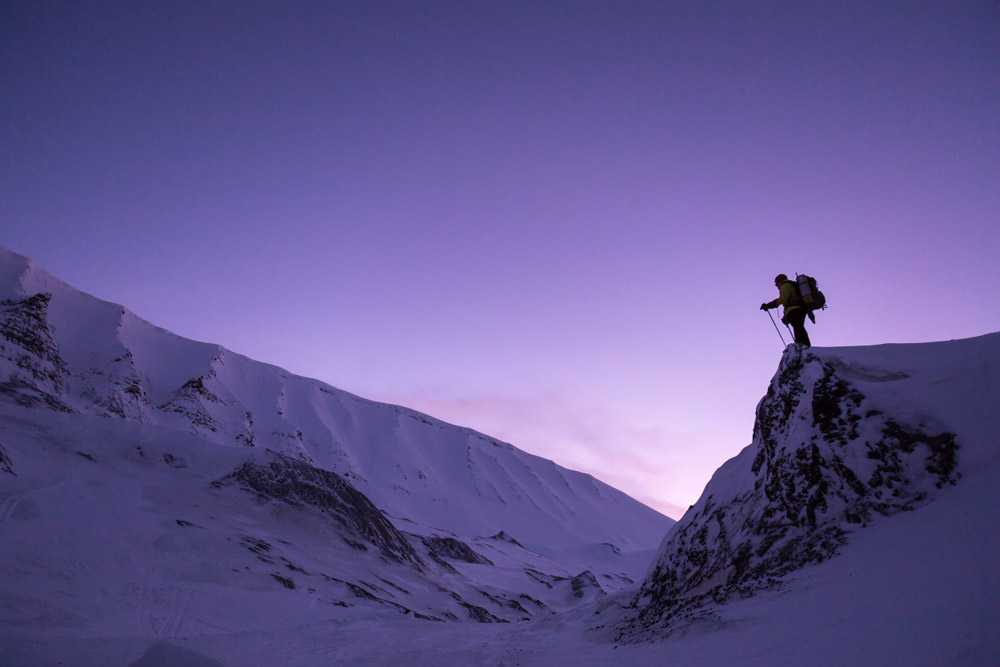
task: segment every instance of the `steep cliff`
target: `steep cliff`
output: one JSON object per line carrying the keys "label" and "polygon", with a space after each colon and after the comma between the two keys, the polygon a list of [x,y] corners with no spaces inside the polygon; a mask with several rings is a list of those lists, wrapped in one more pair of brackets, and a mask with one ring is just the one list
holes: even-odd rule
{"label": "steep cliff", "polygon": [[633,602],[628,620],[620,626],[619,638],[627,641],[666,634],[695,619],[710,617],[721,605],[780,587],[790,574],[836,556],[856,533],[892,515],[918,508],[961,483],[963,471],[996,461],[997,449],[989,440],[989,425],[996,421],[1000,337],[995,334],[978,339],[923,345],[811,350],[789,346],[757,411],[752,444],[718,470],[699,499],[665,537],[655,561]]}

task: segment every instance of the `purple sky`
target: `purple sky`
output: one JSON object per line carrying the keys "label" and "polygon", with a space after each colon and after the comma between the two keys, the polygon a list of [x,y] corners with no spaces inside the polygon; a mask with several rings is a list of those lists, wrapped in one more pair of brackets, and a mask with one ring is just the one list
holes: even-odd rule
{"label": "purple sky", "polygon": [[774,297],[774,273],[817,275],[831,306],[811,329],[814,345],[836,346],[960,338],[1000,330],[1000,4],[989,2],[424,2],[176,3],[4,3],[0,9],[2,188],[0,242],[69,282],[184,336],[212,342],[371,398],[397,402],[488,433],[567,466],[585,470],[675,517],[698,496],[714,469],[751,441],[754,409],[779,361],[781,343],[759,304]]}

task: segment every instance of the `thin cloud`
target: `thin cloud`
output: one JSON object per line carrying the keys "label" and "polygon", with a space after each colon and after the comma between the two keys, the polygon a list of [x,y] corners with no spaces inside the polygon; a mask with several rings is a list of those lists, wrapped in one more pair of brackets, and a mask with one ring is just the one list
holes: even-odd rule
{"label": "thin cloud", "polygon": [[565,467],[588,473],[674,518],[679,518],[690,504],[694,503],[714,471],[727,456],[718,442],[723,433],[695,432],[684,433],[637,425],[611,408],[583,403],[552,395],[538,396],[485,395],[453,397],[432,393],[394,395],[390,400],[410,406],[451,422],[470,427],[506,441],[530,453],[550,459]]}

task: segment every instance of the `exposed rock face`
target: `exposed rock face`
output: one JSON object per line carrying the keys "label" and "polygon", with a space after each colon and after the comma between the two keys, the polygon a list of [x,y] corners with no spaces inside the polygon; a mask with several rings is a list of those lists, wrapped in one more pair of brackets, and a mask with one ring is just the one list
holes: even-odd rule
{"label": "exposed rock face", "polygon": [[455,560],[475,564],[494,565],[491,561],[475,551],[465,543],[453,538],[447,537],[435,536],[431,537],[423,537],[422,542],[436,558]]}
{"label": "exposed rock face", "polygon": [[524,548],[517,540],[510,535],[505,532],[506,531],[501,530],[496,534],[490,537],[490,539],[506,542],[508,542],[520,548]]}
{"label": "exposed rock face", "polygon": [[758,405],[753,444],[719,470],[700,499],[666,537],[655,564],[633,602],[634,615],[622,631],[622,638],[637,637],[650,628],[668,632],[673,623],[708,612],[711,606],[776,585],[786,574],[834,555],[854,531],[881,517],[914,508],[943,486],[957,482],[956,455],[958,447],[953,434],[903,423],[886,415],[840,374],[835,363],[791,346],[786,353],[765,398]]}
{"label": "exposed rock face", "polygon": [[267,452],[269,460],[263,463],[249,461],[231,474],[215,482],[215,486],[238,484],[265,500],[276,500],[298,507],[311,507],[331,515],[345,530],[344,541],[360,550],[367,550],[369,544],[374,547],[388,560],[421,564],[420,558],[404,537],[367,497],[338,475],[275,452]]}
{"label": "exposed rock face", "polygon": [[68,372],[47,319],[48,306],[52,295],[48,293],[39,293],[21,300],[7,299],[0,301],[0,354],[4,363],[0,367],[0,391],[13,397],[16,402],[27,407],[46,407],[63,412],[74,412],[58,397],[65,389]]}
{"label": "exposed rock face", "polygon": [[132,421],[147,422],[151,420],[153,407],[145,387],[135,367],[133,356],[131,350],[126,350],[123,354],[113,360],[104,368],[91,368],[78,376],[81,387],[81,395],[89,401],[97,412],[103,416],[120,418]]}
{"label": "exposed rock face", "polygon": [[0,445],[0,471],[2,471],[16,476],[12,459],[2,445]]}
{"label": "exposed rock face", "polygon": [[217,419],[213,418],[207,406],[214,404],[226,405],[225,401],[216,394],[208,385],[214,382],[216,376],[213,371],[205,375],[190,379],[177,390],[174,396],[169,402],[159,406],[160,410],[172,412],[182,415],[190,421],[194,432],[206,431],[217,432],[221,426]]}
{"label": "exposed rock face", "polygon": [[491,613],[485,608],[462,601],[458,602],[468,613],[470,618],[475,621],[481,623],[506,623],[509,622]]}
{"label": "exposed rock face", "polygon": [[596,578],[590,571],[585,571],[569,579],[557,577],[554,581],[569,581],[573,598],[582,598],[589,595],[602,595],[604,592]]}

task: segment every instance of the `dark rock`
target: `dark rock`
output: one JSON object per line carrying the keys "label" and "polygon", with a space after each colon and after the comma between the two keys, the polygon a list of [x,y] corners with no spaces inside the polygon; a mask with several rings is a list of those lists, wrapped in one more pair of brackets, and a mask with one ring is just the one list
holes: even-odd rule
{"label": "dark rock", "polygon": [[169,453],[163,453],[162,458],[163,462],[176,468],[185,468],[188,466],[183,459],[175,456]]}
{"label": "dark rock", "polygon": [[398,562],[408,562],[419,565],[420,558],[404,537],[364,495],[336,473],[318,468],[275,452],[268,452],[269,461],[261,463],[250,460],[233,473],[213,483],[215,487],[236,484],[253,492],[262,500],[276,500],[297,507],[316,509],[332,516],[347,532],[342,538],[350,545],[367,543],[375,548],[387,559]]}
{"label": "dark rock", "polygon": [[459,603],[468,613],[470,618],[480,623],[507,623],[507,621],[493,614],[486,609],[460,600]]}
{"label": "dark rock", "polygon": [[[836,366],[807,351],[791,349],[786,355],[764,399],[758,405],[752,450],[729,462],[726,474],[747,481],[744,487],[736,487],[732,497],[714,497],[718,490],[710,483],[703,498],[674,527],[653,568],[632,604],[635,614],[623,628],[621,638],[628,640],[655,626],[661,633],[678,623],[709,613],[713,605],[778,585],[787,574],[835,555],[853,532],[879,517],[914,508],[937,488],[956,482],[957,443],[952,433],[929,433],[922,427],[906,425],[885,416],[883,409],[866,405],[868,399],[844,377],[838,375]],[[877,442],[868,442],[862,433],[881,433]]]}
{"label": "dark rock", "polygon": [[430,551],[433,556],[444,559],[450,559],[475,564],[494,565],[490,560],[475,551],[465,543],[453,538],[447,537],[432,536],[432,537],[421,537],[422,542]]}
{"label": "dark rock", "polygon": [[345,582],[347,586],[356,597],[372,601],[381,601],[379,598],[365,589],[353,583]]}
{"label": "dark rock", "polygon": [[360,542],[350,539],[342,535],[341,540],[350,547],[358,551],[362,551],[363,552],[368,551],[368,547],[364,544]]}
{"label": "dark rock", "polygon": [[381,577],[378,578],[388,586],[405,595],[411,595],[410,591],[409,591],[393,582]]}
{"label": "dark rock", "polygon": [[546,605],[540,601],[526,594],[520,594],[518,599],[523,599],[541,609],[546,609]]}
{"label": "dark rock", "polygon": [[285,567],[290,570],[300,572],[298,573],[304,574],[308,576],[308,572],[302,568],[292,563],[286,559],[281,559],[285,561]]}
{"label": "dark rock", "polygon": [[526,568],[524,571],[527,576],[537,582],[542,584],[551,589],[556,578],[541,572],[532,568]]}
{"label": "dark rock", "polygon": [[508,534],[501,530],[496,534],[490,537],[490,539],[507,542],[519,547],[523,549],[524,548],[518,541]]}
{"label": "dark rock", "polygon": [[1,444],[0,447],[0,470],[15,476],[13,461]]}
{"label": "dark rock", "polygon": [[530,620],[530,612],[516,600],[510,599],[502,595],[494,595],[484,590],[477,589],[477,591],[495,605],[502,608],[511,609],[522,613],[522,620]]}
{"label": "dark rock", "polygon": [[248,447],[256,447],[253,416],[249,410],[244,413],[243,424],[244,432],[236,435],[236,440],[240,445]]}
{"label": "dark rock", "polygon": [[594,575],[589,570],[581,573],[572,578],[554,577],[554,581],[559,582],[569,580],[573,596],[577,598],[583,598],[587,590],[595,590],[600,593],[604,592],[602,588]]}
{"label": "dark rock", "polygon": [[120,418],[132,421],[148,422],[151,414],[152,405],[149,397],[135,367],[131,351],[126,351],[123,355],[115,359],[104,369],[92,368],[78,377],[80,392],[103,416]]}
{"label": "dark rock", "polygon": [[208,404],[217,404],[226,405],[228,404],[205,384],[215,379],[216,375],[214,370],[204,375],[190,379],[177,390],[171,400],[157,408],[162,411],[171,412],[182,415],[188,419],[194,427],[210,431],[214,433],[223,428],[221,424],[209,414]]}
{"label": "dark rock", "polygon": [[52,329],[47,320],[48,305],[52,297],[51,293],[39,293],[21,300],[7,299],[0,301],[0,334],[6,341],[34,359],[28,360],[18,357],[18,366],[29,372],[36,380],[49,382],[57,389],[63,389],[64,377],[67,373],[65,363],[60,356],[58,346],[55,341]]}
{"label": "dark rock", "polygon": [[257,555],[258,559],[267,563],[275,563],[274,558],[269,554],[272,550],[273,546],[264,540],[250,536],[244,536],[241,541],[244,547],[253,553]]}
{"label": "dark rock", "polygon": [[48,306],[52,295],[48,293],[39,293],[24,299],[7,299],[0,302],[0,336],[5,342],[3,346],[3,358],[0,362],[0,393],[9,396],[20,405],[31,408],[45,408],[68,413],[76,412],[59,398],[65,391],[68,368],[61,356],[50,325],[47,319]]}

